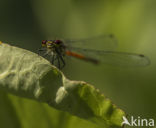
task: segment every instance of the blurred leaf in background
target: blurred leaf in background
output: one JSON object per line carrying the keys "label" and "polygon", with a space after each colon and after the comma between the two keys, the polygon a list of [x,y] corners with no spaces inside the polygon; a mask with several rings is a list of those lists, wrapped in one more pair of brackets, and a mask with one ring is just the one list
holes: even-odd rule
{"label": "blurred leaf in background", "polygon": [[[0,5],[0,40],[7,42],[13,42],[12,44],[36,52],[40,46],[43,39],[64,38],[78,39],[91,37],[103,34],[114,34],[118,40],[118,51],[141,53],[149,57],[151,61],[151,65],[144,68],[126,68],[106,66],[95,66],[87,63],[72,59],[67,60],[67,64],[64,70],[65,74],[71,79],[86,81],[95,85],[107,96],[130,115],[136,116],[140,116],[144,118],[156,118],[156,102],[155,98],[156,82],[155,78],[156,74],[155,68],[156,64],[155,56],[156,54],[155,47],[156,35],[156,0],[150,0],[99,0],[95,1],[91,0],[43,0],[36,0],[32,1],[24,0],[23,1],[17,0],[12,1],[6,0],[1,0]],[[9,95],[1,91],[0,96],[1,100],[0,105],[1,106],[0,123],[2,123],[8,127],[14,126],[15,127],[19,127],[24,123],[24,127],[49,127],[62,128],[78,127],[95,128],[95,125],[69,115],[65,113],[59,112],[48,107],[47,105]],[[9,121],[13,123],[4,123]],[[95,42],[95,49],[97,42]],[[40,121],[42,125],[38,124]],[[14,42],[19,42],[15,44]]]}

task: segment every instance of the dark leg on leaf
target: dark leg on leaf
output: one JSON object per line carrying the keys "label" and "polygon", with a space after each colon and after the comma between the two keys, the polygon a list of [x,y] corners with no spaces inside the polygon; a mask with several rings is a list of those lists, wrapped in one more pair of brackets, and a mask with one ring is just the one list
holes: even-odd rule
{"label": "dark leg on leaf", "polygon": [[[58,60],[58,66],[59,64],[58,68],[61,69],[65,66],[65,63],[62,56],[63,56],[60,52],[60,51],[56,49],[57,56]],[[61,64],[60,62],[61,59]],[[61,65],[62,65],[62,66],[61,67]]]}
{"label": "dark leg on leaf", "polygon": [[58,66],[59,70],[61,68],[60,61],[59,55],[58,57],[57,55]]}
{"label": "dark leg on leaf", "polygon": [[51,64],[54,64],[55,59],[56,59],[55,55],[53,55],[51,60]]}
{"label": "dark leg on leaf", "polygon": [[64,68],[65,64],[65,62],[62,56],[60,56],[60,60],[62,61],[62,65],[61,69]]}

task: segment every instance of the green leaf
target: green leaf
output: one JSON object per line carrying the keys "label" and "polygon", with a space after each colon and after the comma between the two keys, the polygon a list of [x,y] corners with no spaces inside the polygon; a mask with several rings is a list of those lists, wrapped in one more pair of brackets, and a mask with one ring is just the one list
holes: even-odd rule
{"label": "green leaf", "polygon": [[80,81],[73,81],[69,80],[64,76],[62,72],[52,65],[47,60],[36,54],[26,50],[20,48],[14,47],[4,43],[0,42],[0,89],[4,90],[20,97],[23,97],[46,103],[50,106],[56,109],[63,111],[68,112],[73,115],[77,116],[81,118],[95,123],[100,126],[104,128],[120,128],[122,123],[122,117],[126,115],[122,110],[118,108],[108,99],[101,93],[91,85],[87,83]]}

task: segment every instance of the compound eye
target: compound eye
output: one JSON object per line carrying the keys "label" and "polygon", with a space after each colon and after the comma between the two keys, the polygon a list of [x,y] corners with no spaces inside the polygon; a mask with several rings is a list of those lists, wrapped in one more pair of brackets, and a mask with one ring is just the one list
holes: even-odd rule
{"label": "compound eye", "polygon": [[46,45],[47,40],[43,40],[42,43],[42,45]]}
{"label": "compound eye", "polygon": [[54,42],[57,44],[61,44],[63,42],[60,40],[55,40]]}

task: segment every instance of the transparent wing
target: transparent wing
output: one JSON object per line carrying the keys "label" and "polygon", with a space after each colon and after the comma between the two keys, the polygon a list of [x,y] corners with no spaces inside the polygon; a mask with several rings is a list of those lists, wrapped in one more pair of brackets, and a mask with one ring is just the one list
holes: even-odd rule
{"label": "transparent wing", "polygon": [[117,42],[116,38],[112,35],[101,35],[99,36],[86,39],[70,40],[64,40],[65,44],[69,47],[79,47],[87,49],[91,49],[94,48],[94,49],[96,48],[98,50],[114,50],[117,46]]}
{"label": "transparent wing", "polygon": [[141,54],[129,53],[124,52],[108,51],[100,51],[88,49],[75,48],[71,48],[72,52],[74,52],[90,58],[95,59],[101,63],[110,65],[114,65],[128,67],[142,66],[146,66],[150,64],[150,60],[145,56]]}

